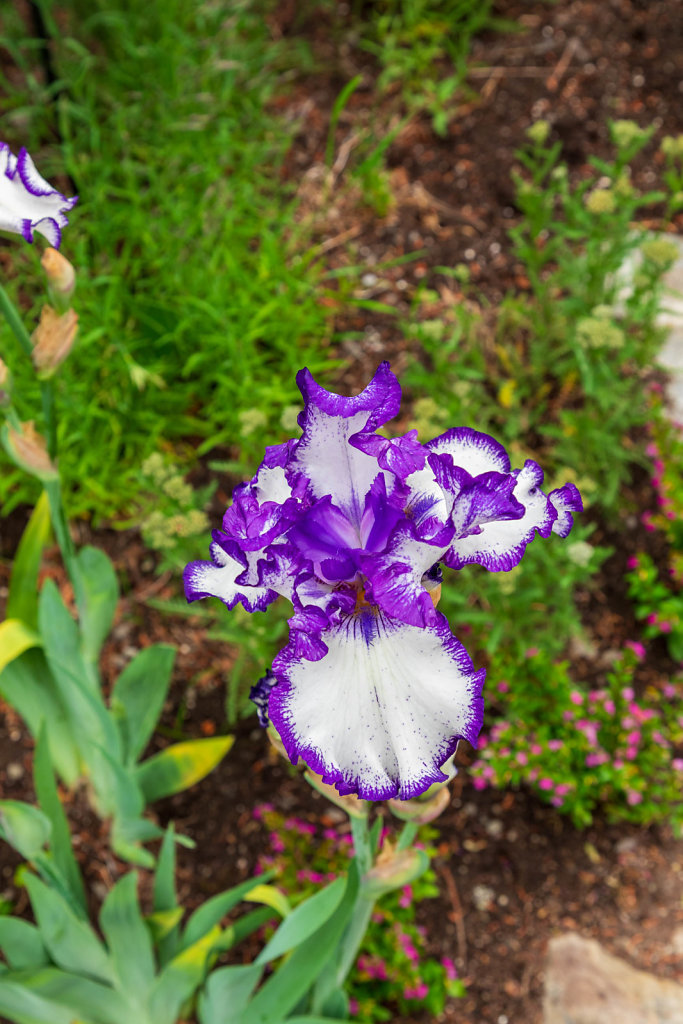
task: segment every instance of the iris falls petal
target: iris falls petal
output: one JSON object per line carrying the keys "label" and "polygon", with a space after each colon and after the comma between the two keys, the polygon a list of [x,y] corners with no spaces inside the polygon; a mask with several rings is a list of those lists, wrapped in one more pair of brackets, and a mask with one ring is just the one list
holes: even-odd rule
{"label": "iris falls petal", "polygon": [[454,752],[460,737],[475,744],[483,719],[483,670],[475,671],[467,652],[450,632],[445,617],[437,612],[435,623],[429,627],[412,626],[367,610],[349,617],[322,635],[329,651],[321,661],[311,662],[297,657],[289,645],[276,657],[273,668],[277,681],[269,696],[268,714],[294,764],[300,757],[327,782],[336,784],[340,792],[355,793],[366,799],[410,798],[423,792],[433,783],[447,780],[440,768]]}

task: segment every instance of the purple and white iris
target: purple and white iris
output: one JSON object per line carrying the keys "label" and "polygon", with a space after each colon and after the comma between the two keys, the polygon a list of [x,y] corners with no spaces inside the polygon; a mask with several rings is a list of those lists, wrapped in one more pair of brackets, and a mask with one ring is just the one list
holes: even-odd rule
{"label": "purple and white iris", "polygon": [[12,154],[8,145],[0,141],[0,229],[20,234],[29,242],[33,242],[35,231],[43,234],[53,248],[59,248],[61,241],[61,229],[68,224],[67,214],[78,201],[78,197],[67,198],[49,184],[38,172],[28,152],[23,146],[16,157]]}
{"label": "purple and white iris", "polygon": [[390,440],[376,431],[399,412],[401,388],[386,362],[361,394],[348,398],[325,391],[304,368],[296,378],[304,399],[300,438],[269,448],[254,479],[237,487],[220,529],[213,532],[212,560],[189,563],[183,576],[189,601],[215,595],[231,609],[239,602],[249,611],[263,610],[281,594],[293,603],[289,640],[254,693],[262,723],[270,719],[294,764],[300,758],[342,793],[373,800],[413,798],[447,777],[442,769],[463,737],[475,745],[482,723],[484,670],[478,671],[434,604],[440,581],[438,562],[457,570],[474,561],[492,571],[508,570],[517,565],[534,534],[567,536],[573,523],[572,512],[582,509],[580,495],[572,483],[544,495],[542,469],[532,460],[513,472],[505,449],[488,435],[468,428],[451,429],[423,446],[414,431]]}

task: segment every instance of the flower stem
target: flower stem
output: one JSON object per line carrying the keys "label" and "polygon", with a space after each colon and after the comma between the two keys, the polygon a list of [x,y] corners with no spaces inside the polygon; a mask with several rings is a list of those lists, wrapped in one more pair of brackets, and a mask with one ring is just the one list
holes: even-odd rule
{"label": "flower stem", "polygon": [[33,348],[30,337],[20,317],[14,304],[1,284],[0,287],[0,308],[4,314],[16,338],[27,356],[31,358]]}
{"label": "flower stem", "polygon": [[[32,359],[33,347],[30,336],[14,304],[0,283],[0,307],[9,325],[25,354]],[[47,380],[40,381],[42,405],[45,427],[48,453],[51,460],[55,460],[57,452],[57,445],[56,422],[54,406],[54,394],[52,382]]]}
{"label": "flower stem", "polygon": [[413,841],[418,831],[418,825],[414,822],[406,822],[403,827],[400,834],[397,845],[397,850],[403,850],[409,847]]}

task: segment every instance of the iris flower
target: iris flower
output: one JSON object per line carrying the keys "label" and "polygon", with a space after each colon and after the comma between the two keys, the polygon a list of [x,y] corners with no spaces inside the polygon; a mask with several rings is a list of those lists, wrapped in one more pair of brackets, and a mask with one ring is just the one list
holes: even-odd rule
{"label": "iris flower", "polygon": [[423,446],[414,431],[389,440],[377,430],[399,412],[401,388],[386,362],[361,394],[348,398],[324,390],[305,368],[296,376],[305,404],[299,419],[302,437],[268,448],[254,479],[237,487],[220,529],[213,532],[210,560],[188,564],[183,577],[188,601],[215,595],[231,609],[239,603],[250,612],[263,610],[280,595],[293,603],[289,640],[254,693],[262,723],[270,719],[294,764],[299,758],[341,792],[372,800],[413,798],[449,776],[442,770],[462,737],[475,745],[482,723],[484,670],[478,670],[436,606],[441,564],[456,570],[475,562],[494,572],[515,567],[534,536],[567,535],[582,499],[571,483],[546,495],[541,489],[543,472],[532,459],[513,472],[505,449],[490,436],[469,428],[453,428]]}
{"label": "iris flower", "polygon": [[61,230],[68,222],[66,214],[77,202],[78,197],[67,198],[51,186],[38,172],[28,152],[23,146],[16,157],[12,154],[8,145],[0,141],[0,229],[20,234],[29,242],[33,242],[35,230],[44,235],[51,246],[58,249],[61,242]]}

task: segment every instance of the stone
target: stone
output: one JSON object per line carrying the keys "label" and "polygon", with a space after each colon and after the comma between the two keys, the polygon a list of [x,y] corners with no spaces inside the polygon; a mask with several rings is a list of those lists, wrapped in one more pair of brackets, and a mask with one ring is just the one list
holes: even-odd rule
{"label": "stone", "polygon": [[666,979],[660,979],[646,972],[633,968],[623,961],[610,955],[595,941],[568,934],[550,940],[546,972],[543,1024],[683,1024],[683,986]]}

